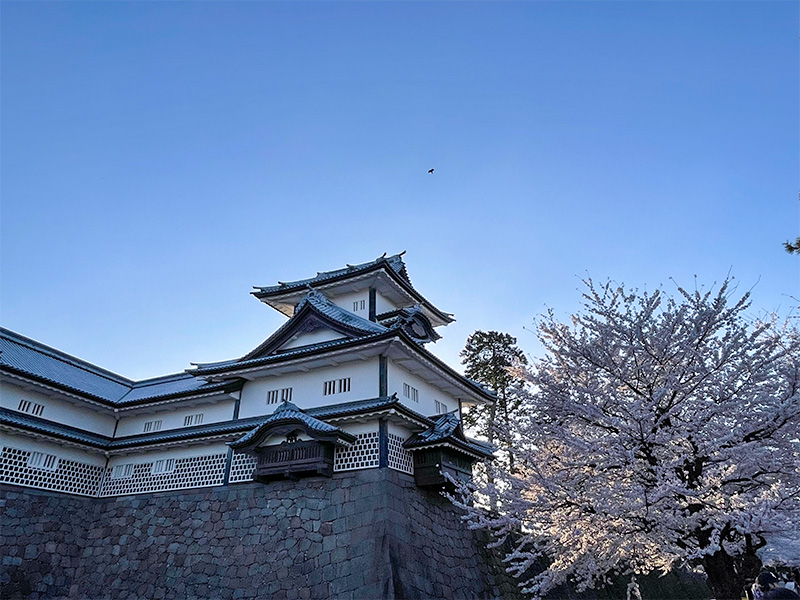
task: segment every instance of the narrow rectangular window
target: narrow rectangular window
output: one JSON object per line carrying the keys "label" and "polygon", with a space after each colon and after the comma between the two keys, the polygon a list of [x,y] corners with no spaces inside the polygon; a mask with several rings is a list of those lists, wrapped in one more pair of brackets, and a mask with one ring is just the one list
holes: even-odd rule
{"label": "narrow rectangular window", "polygon": [[131,463],[127,464],[123,464],[117,465],[113,467],[111,475],[111,479],[117,479],[128,478],[133,475],[134,464]]}
{"label": "narrow rectangular window", "polygon": [[404,382],[403,387],[403,393],[404,397],[408,398],[415,402],[419,402],[419,393],[417,389]]}
{"label": "narrow rectangular window", "polygon": [[203,420],[203,413],[196,413],[198,414],[190,415],[186,416],[184,420],[184,426],[189,426],[202,424]]}
{"label": "narrow rectangular window", "polygon": [[162,420],[156,420],[152,421],[144,422],[143,431],[145,433],[153,432],[160,431],[162,426]]}
{"label": "narrow rectangular window", "polygon": [[323,383],[323,394],[326,395],[349,392],[351,388],[351,379],[349,378],[344,378],[327,381]]}
{"label": "narrow rectangular window", "polygon": [[57,456],[33,451],[28,460],[28,467],[44,470],[54,471],[58,468],[59,460]]}
{"label": "narrow rectangular window", "polygon": [[151,469],[151,474],[163,474],[170,473],[174,471],[175,463],[175,458],[169,459],[160,459],[155,461]]}
{"label": "narrow rectangular window", "polygon": [[353,302],[353,310],[355,311],[364,310],[366,306],[366,304],[365,300],[358,300]]}
{"label": "narrow rectangular window", "polygon": [[22,399],[18,405],[18,411],[34,415],[35,416],[42,416],[45,407],[42,404],[34,403],[28,400]]}
{"label": "narrow rectangular window", "polygon": [[291,402],[292,398],[292,389],[291,387],[285,388],[267,391],[267,404],[273,404],[279,402]]}
{"label": "narrow rectangular window", "polygon": [[437,400],[434,400],[435,404],[435,408],[436,414],[444,414],[448,412],[447,406],[443,403]]}

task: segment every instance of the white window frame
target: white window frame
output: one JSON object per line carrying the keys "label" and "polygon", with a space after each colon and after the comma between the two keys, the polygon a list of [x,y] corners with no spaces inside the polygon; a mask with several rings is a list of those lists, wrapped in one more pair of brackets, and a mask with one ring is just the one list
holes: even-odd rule
{"label": "white window frame", "polygon": [[59,456],[44,453],[36,451],[32,451],[27,463],[30,468],[47,471],[57,471],[59,464]]}
{"label": "white window frame", "polygon": [[351,378],[349,377],[325,381],[323,384],[323,396],[331,395],[350,392],[351,388]]}
{"label": "white window frame", "polygon": [[157,419],[159,420],[148,421],[144,423],[143,428],[143,433],[147,433],[160,431],[163,423],[161,419]]}
{"label": "white window frame", "polygon": [[113,479],[124,479],[129,478],[133,476],[134,467],[134,463],[127,463],[125,464],[119,464],[114,466],[111,473],[110,478]]}
{"label": "white window frame", "polygon": [[24,413],[31,414],[38,417],[42,416],[45,406],[41,404],[25,399],[20,399],[17,410]]}
{"label": "white window frame", "polygon": [[151,468],[151,475],[159,475],[168,474],[174,472],[175,468],[175,458],[170,458],[168,459],[159,459],[154,462]]}
{"label": "white window frame", "polygon": [[197,413],[185,416],[184,421],[184,427],[198,425],[202,424],[203,422],[204,413]]}
{"label": "white window frame", "polygon": [[434,399],[435,405],[435,413],[438,414],[444,414],[448,412],[448,409],[445,403],[442,402],[437,399]]}
{"label": "white window frame", "polygon": [[355,300],[353,303],[353,311],[356,312],[361,310],[365,310],[366,306],[366,301],[362,299],[360,300]]}
{"label": "white window frame", "polygon": [[407,383],[403,383],[403,396],[413,401],[414,402],[419,403],[419,390]]}
{"label": "white window frame", "polygon": [[275,404],[279,402],[292,402],[292,387],[286,387],[288,388],[283,388],[271,390],[267,392],[267,404]]}

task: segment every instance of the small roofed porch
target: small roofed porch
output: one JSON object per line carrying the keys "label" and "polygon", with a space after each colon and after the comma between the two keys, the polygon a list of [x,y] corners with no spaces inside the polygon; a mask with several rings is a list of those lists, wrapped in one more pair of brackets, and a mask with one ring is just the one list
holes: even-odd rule
{"label": "small roofed porch", "polygon": [[404,447],[413,455],[414,475],[416,486],[430,488],[434,487],[452,490],[455,486],[455,482],[469,482],[472,477],[472,468],[475,462],[493,458],[494,448],[487,444],[470,439],[464,435],[461,422],[456,413],[448,413],[438,417],[432,427],[411,437],[404,443]]}
{"label": "small roofed porch", "polygon": [[289,402],[283,402],[268,419],[236,441],[229,444],[233,450],[253,455],[257,460],[252,479],[264,482],[280,479],[297,479],[310,476],[332,477],[333,473],[335,447],[348,447],[356,440],[355,436],[337,427],[311,417]]}

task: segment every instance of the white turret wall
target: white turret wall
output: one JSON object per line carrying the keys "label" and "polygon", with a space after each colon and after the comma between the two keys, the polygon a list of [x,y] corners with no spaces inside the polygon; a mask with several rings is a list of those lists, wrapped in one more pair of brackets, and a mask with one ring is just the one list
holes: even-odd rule
{"label": "white turret wall", "polygon": [[[395,393],[402,404],[413,410],[426,416],[452,411],[458,409],[458,402],[453,396],[430,384],[389,359],[387,369],[387,386],[389,395]],[[406,396],[404,388],[404,383],[417,390],[417,400]],[[446,411],[436,410],[436,400],[446,407]]]}
{"label": "white turret wall", "polygon": [[10,380],[0,381],[0,407],[19,412],[20,401],[25,400],[43,406],[40,414],[28,413],[48,421],[79,428],[86,431],[109,437],[113,436],[115,420],[113,413],[113,409],[78,401],[72,402],[29,389],[25,389],[15,384]]}
{"label": "white turret wall", "polygon": [[202,424],[228,421],[233,419],[235,400],[229,396],[206,399],[201,401],[194,399],[174,402],[141,409],[131,414],[127,412],[120,416],[116,437],[144,434],[144,423],[156,421],[161,421],[160,429],[155,429],[146,433],[186,427],[185,422],[186,417],[202,414]]}
{"label": "white turret wall", "polygon": [[[329,367],[319,367],[307,372],[296,372],[263,378],[247,382],[242,391],[242,397],[239,415],[239,419],[271,414],[280,403],[280,396],[277,402],[267,403],[268,392],[287,388],[291,388],[291,402],[300,408],[305,409],[359,400],[375,398],[379,395],[379,380],[378,357],[352,361]],[[324,382],[330,381],[350,378],[350,389],[346,392],[338,392],[328,395],[324,395]]]}

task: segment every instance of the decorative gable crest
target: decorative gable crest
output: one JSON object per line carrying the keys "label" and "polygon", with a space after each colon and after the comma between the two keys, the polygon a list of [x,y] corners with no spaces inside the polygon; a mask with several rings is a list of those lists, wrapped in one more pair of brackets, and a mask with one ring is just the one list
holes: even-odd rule
{"label": "decorative gable crest", "polygon": [[293,316],[271,336],[255,349],[239,360],[244,361],[282,352],[284,346],[303,335],[327,329],[332,333],[330,340],[312,340],[309,345],[335,339],[361,337],[367,335],[386,332],[387,328],[345,310],[332,302],[321,292],[310,289],[298,306]]}

